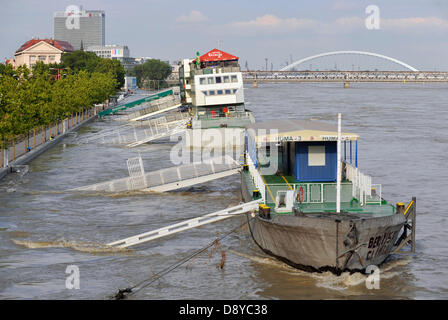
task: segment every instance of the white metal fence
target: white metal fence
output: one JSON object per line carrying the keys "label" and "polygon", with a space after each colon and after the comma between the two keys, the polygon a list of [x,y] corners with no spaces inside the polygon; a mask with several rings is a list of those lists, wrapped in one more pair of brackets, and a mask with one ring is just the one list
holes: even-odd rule
{"label": "white metal fence", "polygon": [[129,112],[122,112],[125,114],[115,119],[116,120],[123,121],[134,120],[146,116],[150,116],[153,114],[164,112],[175,109],[180,106],[181,102],[179,97],[171,95],[143,104],[136,108],[129,109]]}
{"label": "white metal fence", "polygon": [[[274,201],[278,191],[298,190],[300,194],[303,203],[327,203],[336,202],[336,183],[329,182],[331,183],[290,183],[289,185],[280,183],[281,184],[266,184],[265,198],[267,203],[276,203]],[[341,202],[350,202],[352,199],[352,183],[346,182],[341,184]]]}
{"label": "white metal fence", "polygon": [[372,182],[371,184],[372,179],[371,177],[360,172],[358,168],[356,168],[349,164],[345,163],[345,178],[353,183],[352,195],[359,200],[362,205],[366,203],[366,199],[367,197],[371,198]]}
{"label": "white metal fence", "polygon": [[246,153],[246,162],[248,166],[249,170],[250,173],[253,178],[254,185],[256,186],[260,193],[264,201],[267,202],[266,199],[266,189],[265,184],[262,177],[252,161],[252,160],[247,152]]}
{"label": "white metal fence", "polygon": [[118,128],[106,130],[83,137],[78,140],[78,143],[84,144],[88,143],[109,144],[123,144],[131,146],[138,145],[145,142],[168,136],[175,133],[175,129],[182,129],[186,128],[186,124],[190,119],[189,113],[185,112],[172,112],[172,113],[153,119],[120,126]]}
{"label": "white metal fence", "polygon": [[212,158],[199,162],[192,163],[145,173],[141,157],[129,159],[127,163],[130,176],[128,177],[117,179],[91,185],[81,187],[71,190],[86,191],[121,192],[136,190],[142,190],[156,187],[189,179],[192,179],[236,169],[241,166],[230,156]]}

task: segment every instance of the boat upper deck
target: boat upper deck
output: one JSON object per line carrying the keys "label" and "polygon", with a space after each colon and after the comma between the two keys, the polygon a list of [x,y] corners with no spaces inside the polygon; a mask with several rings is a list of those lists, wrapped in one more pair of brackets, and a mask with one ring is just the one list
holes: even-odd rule
{"label": "boat upper deck", "polygon": [[[282,205],[279,201],[278,191],[297,190],[302,202],[297,203],[299,210],[306,214],[336,213],[336,183],[332,182],[309,182],[311,183],[298,182],[293,176],[287,175],[260,175],[264,183],[265,188],[263,196],[265,205],[271,208],[271,214],[292,214],[292,211],[281,211]],[[352,182],[345,180],[341,184],[341,212],[349,213],[356,216],[365,217],[374,217],[387,216],[395,214],[395,207],[381,198],[381,185],[373,185],[373,192],[372,196],[366,198],[364,205],[353,195]],[[255,185],[249,171],[243,171],[243,176],[250,192],[258,189]]]}

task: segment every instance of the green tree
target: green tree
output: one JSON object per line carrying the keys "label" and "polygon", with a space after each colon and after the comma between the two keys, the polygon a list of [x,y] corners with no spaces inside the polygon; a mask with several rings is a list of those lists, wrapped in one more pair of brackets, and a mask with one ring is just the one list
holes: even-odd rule
{"label": "green tree", "polygon": [[[171,66],[166,63],[156,59],[152,59],[147,61],[143,64],[135,66],[131,72],[131,74],[137,78],[137,83],[139,87],[143,87],[148,84],[152,89],[158,86],[157,82],[158,80],[160,88],[166,85],[165,80],[171,73]],[[150,81],[155,79],[156,81]]]}
{"label": "green tree", "polygon": [[70,63],[70,58],[62,76],[55,82],[55,68],[60,69],[62,65],[45,65],[39,62],[35,65],[32,72],[25,66],[20,66],[15,70],[9,65],[0,64],[0,146],[6,147],[10,141],[26,134],[34,128],[47,125],[63,119],[95,104],[103,102],[113,95],[120,86],[120,79],[124,79],[124,70],[119,62],[96,57],[92,59],[91,55],[81,54],[81,58],[89,58],[83,62]]}
{"label": "green tree", "polygon": [[61,58],[61,63],[63,67],[70,68],[75,74],[81,70],[85,70],[90,73],[94,72],[96,67],[101,60],[102,59],[95,54],[96,53],[78,50],[77,51],[69,52],[63,54]]}
{"label": "green tree", "polygon": [[124,86],[126,72],[124,68],[119,60],[111,59],[101,59],[101,60],[97,65],[95,69],[95,72],[104,73],[104,74],[109,73],[117,80],[117,85],[116,89],[119,89]]}

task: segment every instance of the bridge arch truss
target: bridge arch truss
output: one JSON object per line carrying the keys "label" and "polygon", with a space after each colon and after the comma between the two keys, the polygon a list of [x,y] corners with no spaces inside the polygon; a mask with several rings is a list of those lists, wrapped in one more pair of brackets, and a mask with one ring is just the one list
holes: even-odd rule
{"label": "bridge arch truss", "polygon": [[399,60],[383,55],[375,53],[360,51],[334,51],[332,52],[328,52],[310,56],[294,62],[291,64],[281,69],[280,71],[288,71],[297,66],[305,62],[319,58],[324,57],[336,55],[343,55],[350,54],[359,55],[370,56],[390,61],[406,68],[411,71],[418,72],[419,70]]}

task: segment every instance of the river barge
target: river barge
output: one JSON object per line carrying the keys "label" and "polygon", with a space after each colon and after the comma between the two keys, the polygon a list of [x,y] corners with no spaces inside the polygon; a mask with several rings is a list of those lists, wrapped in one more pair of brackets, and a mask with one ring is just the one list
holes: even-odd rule
{"label": "river barge", "polygon": [[309,271],[331,271],[338,274],[344,271],[363,271],[370,265],[380,265],[391,253],[395,252],[408,242],[415,239],[415,234],[407,235],[407,230],[411,229],[409,221],[415,226],[415,197],[406,208],[403,203],[392,205],[382,198],[381,185],[372,183],[371,177],[360,172],[358,168],[358,134],[341,132],[340,127],[321,122],[288,119],[269,121],[247,125],[244,168],[241,174],[242,196],[245,202],[260,199],[261,203],[257,213],[247,214],[251,236],[257,245],[266,253],[294,267]]}

